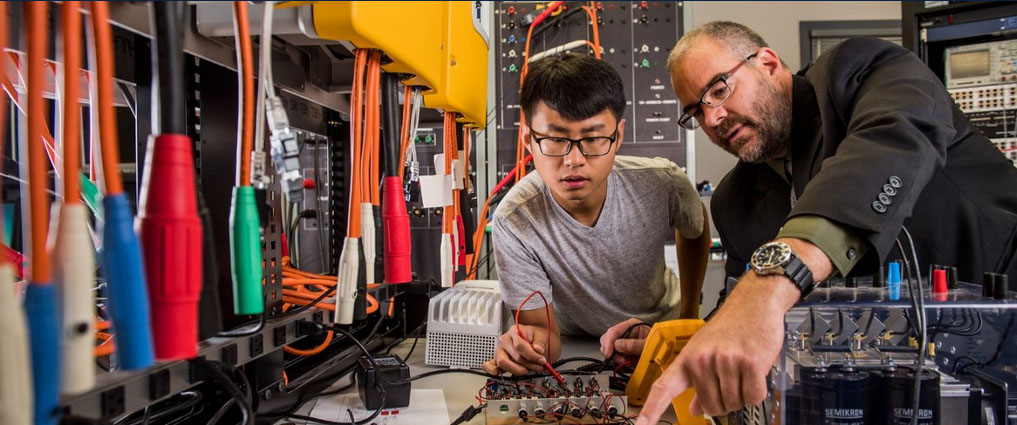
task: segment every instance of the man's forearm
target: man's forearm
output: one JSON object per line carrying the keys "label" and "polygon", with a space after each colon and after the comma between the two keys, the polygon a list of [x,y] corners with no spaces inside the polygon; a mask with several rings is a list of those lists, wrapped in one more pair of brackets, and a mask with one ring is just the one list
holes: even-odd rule
{"label": "man's forearm", "polygon": [[679,232],[675,232],[677,255],[678,259],[681,297],[679,308],[680,318],[699,318],[699,307],[703,282],[705,275],[711,241],[709,227],[709,220],[705,205],[703,205],[703,231],[697,239],[685,239]]}

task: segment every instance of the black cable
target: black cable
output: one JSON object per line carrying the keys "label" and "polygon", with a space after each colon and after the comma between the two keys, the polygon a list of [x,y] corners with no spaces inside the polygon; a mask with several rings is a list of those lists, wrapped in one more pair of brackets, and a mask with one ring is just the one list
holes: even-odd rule
{"label": "black cable", "polygon": [[[240,390],[236,384],[228,377],[213,363],[201,357],[193,358],[188,362],[195,365],[210,375],[211,379],[215,381],[227,391],[231,396],[240,405],[242,417],[241,423],[247,425],[255,425],[254,418],[255,416],[249,400]],[[250,384],[245,382],[247,389],[250,390]],[[243,380],[246,381],[246,375]]]}
{"label": "black cable", "polygon": [[[390,354],[393,348],[397,346],[408,339],[410,335],[418,336],[416,337],[419,338],[418,333],[426,326],[427,322],[426,320],[422,320],[420,324],[405,336],[390,344],[385,348],[384,353],[386,355]],[[407,358],[410,356],[406,356]]]}
{"label": "black cable", "polygon": [[289,317],[303,312],[308,310],[312,308],[336,291],[338,284],[330,287],[325,291],[324,291],[316,298],[309,303],[305,305],[299,307],[277,315],[273,316],[275,318],[280,318]]}
{"label": "black cable", "polygon": [[[379,392],[380,400],[380,406],[371,415],[358,421],[348,422],[335,422],[303,415],[291,414],[287,416],[296,419],[328,425],[361,425],[369,423],[374,419],[379,416],[382,410],[384,410],[384,406],[386,399],[386,393],[383,386],[377,384],[377,388]],[[385,376],[382,374],[378,376]]]}
{"label": "black cable", "polygon": [[[417,331],[414,337],[414,340],[411,346],[411,348],[406,355],[406,359],[409,359],[412,355],[419,340],[421,330],[424,328],[419,326],[418,327]],[[426,324],[426,319],[425,322],[421,324]]]}
{"label": "black cable", "polygon": [[967,359],[972,361],[959,369],[962,374],[967,368],[974,366],[981,368],[992,365],[997,361],[1000,354],[1003,350],[1006,341],[1008,341],[1014,325],[1017,320],[1017,313],[1012,313],[1006,329],[1000,339],[996,349],[991,358],[984,362],[980,362],[969,356],[965,356],[958,358],[955,362],[953,372],[957,371],[961,360]]}
{"label": "black cable", "polygon": [[549,16],[547,20],[540,27],[536,28],[531,36],[531,42],[536,39],[537,36],[542,34],[550,29],[555,29],[559,28],[555,24],[562,22],[577,13],[586,11],[580,7],[576,6],[564,12],[557,16]]}
{"label": "black cable", "polygon": [[487,407],[487,403],[483,403],[477,406],[469,406],[458,418],[453,421],[450,425],[460,425],[473,419],[473,418]]}
{"label": "black cable", "polygon": [[[165,409],[153,413],[149,408],[146,408],[141,417],[130,421],[130,415],[112,424],[115,425],[140,425],[172,415],[194,407],[202,401],[203,397],[202,393],[195,391],[184,391],[173,397],[187,397],[183,400],[175,401],[171,404],[166,405]],[[169,400],[158,403],[161,405]]]}
{"label": "black cable", "polygon": [[252,336],[261,332],[265,328],[267,314],[263,311],[259,316],[259,318],[252,328],[244,329],[253,323],[248,323],[236,329],[229,331],[220,332],[216,334],[216,337],[231,338]]}
{"label": "black cable", "polygon": [[161,125],[160,130],[161,134],[187,134],[186,121],[186,101],[183,64],[184,58],[182,45],[184,38],[184,18],[188,5],[184,2],[157,2],[153,4],[154,9],[153,18],[156,48],[152,50],[153,60],[158,65],[156,74],[158,91],[160,100],[159,112]]}
{"label": "black cable", "polygon": [[573,362],[584,361],[589,363],[602,364],[604,363],[603,360],[587,357],[578,356],[574,357],[563,358],[556,361],[552,363],[552,367],[557,369],[559,367],[565,364]]}
{"label": "black cable", "polygon": [[329,270],[326,254],[324,231],[325,216],[321,204],[321,190],[320,169],[319,159],[320,141],[316,141],[313,151],[314,171],[316,215],[316,224],[318,236],[319,248],[319,255],[321,267],[321,272],[327,274]]}
{"label": "black cable", "polygon": [[385,162],[385,172],[387,176],[398,176],[401,165],[399,161],[401,145],[399,120],[401,113],[397,98],[399,80],[393,73],[382,73],[381,79],[382,113],[384,158]]}
{"label": "black cable", "polygon": [[[342,393],[356,385],[356,375],[351,370],[342,375],[350,376],[350,383],[334,390],[327,391],[308,396],[306,392],[302,393],[292,405],[286,409],[271,411],[257,413],[257,416],[263,418],[267,417],[274,419],[267,421],[272,423],[279,419],[285,418],[299,410],[306,403],[318,398]],[[308,386],[313,385],[315,381],[333,379],[332,375],[328,376],[319,378],[309,383]],[[340,376],[336,381],[343,379],[346,376]]]}
{"label": "black cable", "polygon": [[918,413],[920,405],[921,378],[923,370],[927,347],[927,339],[926,327],[927,323],[925,310],[923,285],[919,262],[917,257],[915,245],[911,235],[906,226],[901,226],[909,242],[913,259],[917,289],[917,294],[912,293],[912,299],[917,298],[918,316],[920,332],[919,347],[919,356],[916,363],[916,373],[914,385],[914,397],[912,405],[912,412],[916,412],[912,415],[911,425],[917,425],[919,417]]}
{"label": "black cable", "polygon": [[222,406],[217,410],[215,414],[211,417],[207,423],[207,425],[216,425],[222,418],[236,403],[236,399],[230,399]]}
{"label": "black cable", "polygon": [[[310,218],[317,218],[319,226],[323,222],[323,218],[319,216],[317,211],[309,209],[304,210],[299,212],[296,217],[293,217],[291,223],[289,223],[289,242],[292,246],[297,240],[297,231],[299,227],[300,220]],[[299,268],[299,259],[294,248],[291,247],[290,252],[291,250],[291,265],[295,268]],[[297,206],[295,202],[293,206]]]}

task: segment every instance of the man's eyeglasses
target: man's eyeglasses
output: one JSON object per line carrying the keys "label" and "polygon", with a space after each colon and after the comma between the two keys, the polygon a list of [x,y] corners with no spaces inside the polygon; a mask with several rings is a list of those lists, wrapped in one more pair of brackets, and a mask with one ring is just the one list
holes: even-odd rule
{"label": "man's eyeglasses", "polygon": [[685,111],[679,119],[678,124],[682,127],[690,130],[694,130],[700,126],[699,118],[703,113],[702,106],[714,108],[721,106],[725,101],[729,99],[735,88],[734,84],[728,79],[745,64],[757,55],[753,53],[730,70],[714,80],[702,94],[698,103],[685,108]]}
{"label": "man's eyeglasses", "polygon": [[551,157],[562,157],[568,155],[571,151],[573,145],[578,145],[581,153],[585,156],[602,156],[609,153],[612,145],[616,141],[618,133],[618,125],[610,137],[604,136],[587,137],[579,139],[573,139],[555,136],[541,137],[530,127],[530,134],[532,138],[537,144],[540,151],[543,155]]}

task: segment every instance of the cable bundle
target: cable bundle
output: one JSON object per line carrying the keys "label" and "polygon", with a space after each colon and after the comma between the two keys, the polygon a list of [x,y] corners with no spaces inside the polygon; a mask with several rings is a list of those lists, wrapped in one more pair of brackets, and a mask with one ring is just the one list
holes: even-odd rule
{"label": "cable bundle", "polygon": [[[29,360],[29,345],[24,312],[18,303],[14,291],[14,281],[11,264],[3,254],[0,258],[0,286],[5,292],[0,293],[0,337],[4,342],[0,347],[0,423],[18,425],[26,425],[31,422],[33,410],[27,408],[32,402],[32,389],[29,385],[32,381],[31,368]],[[7,56],[3,51],[7,44],[7,29],[0,27],[0,69],[6,69]],[[4,102],[0,98],[0,134],[5,134],[5,120],[7,113]],[[7,16],[7,2],[0,2],[0,16]]]}
{"label": "cable bundle", "polygon": [[238,315],[250,315],[264,313],[263,278],[260,224],[254,190],[251,184],[251,154],[253,147],[254,119],[254,96],[253,56],[250,35],[247,6],[246,1],[234,1],[234,12],[235,36],[239,73],[238,129],[237,177],[231,201],[230,223],[231,272],[233,280],[233,298],[234,313]]}

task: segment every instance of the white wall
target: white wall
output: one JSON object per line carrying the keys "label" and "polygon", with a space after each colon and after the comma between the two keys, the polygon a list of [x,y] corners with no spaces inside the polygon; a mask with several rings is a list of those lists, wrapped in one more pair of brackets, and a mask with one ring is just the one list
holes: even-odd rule
{"label": "white wall", "polygon": [[[759,2],[747,1],[695,1],[686,3],[687,13],[691,12],[693,27],[715,20],[726,20],[741,23],[757,31],[781,57],[794,72],[800,68],[800,54],[799,21],[845,20],[881,20],[901,18],[901,4],[897,2],[867,1],[850,2],[834,1],[763,1]],[[735,165],[735,158],[714,145],[702,131],[696,131],[696,180],[709,180],[715,185]]]}

